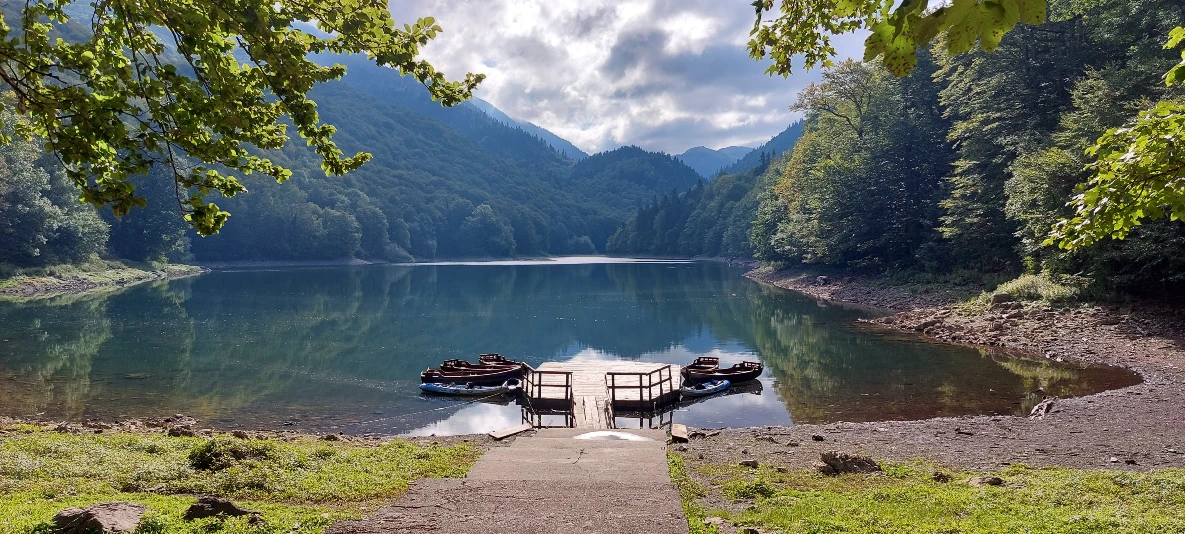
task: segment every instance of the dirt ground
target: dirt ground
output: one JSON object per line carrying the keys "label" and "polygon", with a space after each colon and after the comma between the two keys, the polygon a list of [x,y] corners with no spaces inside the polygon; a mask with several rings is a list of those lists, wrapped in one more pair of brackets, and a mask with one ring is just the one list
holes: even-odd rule
{"label": "dirt ground", "polygon": [[872,320],[888,328],[916,331],[940,341],[1024,349],[1052,359],[1110,364],[1132,369],[1143,377],[1142,384],[1079,398],[1055,400],[1051,411],[1042,417],[982,416],[899,422],[850,423],[703,431],[684,446],[691,456],[714,462],[737,462],[745,460],[793,468],[809,468],[824,450],[862,453],[889,460],[925,460],[963,469],[988,470],[1011,464],[1140,470],[1170,467],[1185,468],[1185,310],[1165,307],[1133,306],[1108,308],[1076,306],[1059,308],[1011,302],[998,303],[985,311],[961,311],[953,306],[958,291],[917,293],[893,287],[872,286],[861,282],[821,285],[812,277],[796,271],[780,277],[777,273],[752,273],[750,277],[822,298],[837,298],[850,302],[907,311]]}

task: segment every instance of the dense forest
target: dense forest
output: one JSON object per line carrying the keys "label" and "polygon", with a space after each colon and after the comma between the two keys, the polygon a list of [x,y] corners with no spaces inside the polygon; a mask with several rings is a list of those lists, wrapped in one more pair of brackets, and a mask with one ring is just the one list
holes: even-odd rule
{"label": "dense forest", "polygon": [[790,149],[803,133],[803,122],[796,122],[766,144],[750,153],[706,184],[701,181],[687,192],[667,194],[647,204],[618,228],[606,245],[607,252],[619,254],[644,254],[669,256],[750,257],[754,255],[749,236],[761,193],[770,189],[784,170],[784,159],[776,156]]}
{"label": "dense forest", "polygon": [[[823,81],[802,92],[794,108],[807,116],[804,131],[791,150],[774,161],[761,177],[741,171],[644,207],[610,239],[609,250],[620,253],[738,255],[748,250],[763,261],[821,265],[875,272],[1040,272],[1087,276],[1125,289],[1145,284],[1158,288],[1185,283],[1185,224],[1163,220],[1142,225],[1124,241],[1108,240],[1074,254],[1043,244],[1055,222],[1073,214],[1067,205],[1077,184],[1086,181],[1087,150],[1106,129],[1122,125],[1150,102],[1185,98],[1180,88],[1165,87],[1162,75],[1181,58],[1163,46],[1171,29],[1185,23],[1185,4],[1169,0],[1111,0],[1096,2],[1051,1],[1049,24],[1020,27],[1009,33],[994,53],[976,52],[953,56],[939,50],[921,54],[912,75],[896,79],[878,64],[847,61],[825,72]],[[751,224],[748,243],[718,237]],[[730,198],[751,199],[734,203],[750,218],[719,209]],[[738,184],[753,184],[750,192],[731,191]]]}
{"label": "dense forest", "polygon": [[348,63],[350,71],[343,81],[320,85],[313,93],[323,120],[340,128],[336,139],[345,152],[368,151],[374,160],[342,178],[327,178],[314,151],[298,142],[267,155],[294,170],[293,178],[281,186],[257,174],[242,177],[250,193],[218,201],[235,216],[218,235],[202,238],[189,231],[181,218],[176,191],[161,169],[132,181],[148,205],[119,218],[79,203],[73,185],[61,176],[59,163],[32,142],[0,147],[4,165],[0,172],[0,264],[31,266],[79,262],[98,254],[139,261],[165,259],[206,261],[362,259],[388,261],[440,258],[530,256],[598,252],[621,221],[654,196],[691,188],[700,176],[672,157],[627,146],[573,161],[543,139],[469,105],[446,109],[430,99],[418,82],[401,77],[394,71],[349,58],[331,57],[324,60]]}

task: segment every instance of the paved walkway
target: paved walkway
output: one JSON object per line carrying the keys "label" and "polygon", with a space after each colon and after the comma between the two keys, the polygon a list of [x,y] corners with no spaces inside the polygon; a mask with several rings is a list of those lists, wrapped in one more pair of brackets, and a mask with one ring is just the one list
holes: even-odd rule
{"label": "paved walkway", "polygon": [[586,430],[562,429],[543,429],[530,436],[517,438],[509,447],[493,447],[474,465],[466,479],[429,479],[416,482],[405,496],[367,519],[339,523],[330,528],[328,534],[428,533],[617,534],[626,533],[687,534],[688,528],[677,489],[669,479],[664,431],[640,430],[619,431],[649,438],[653,441],[599,440],[572,439]]}

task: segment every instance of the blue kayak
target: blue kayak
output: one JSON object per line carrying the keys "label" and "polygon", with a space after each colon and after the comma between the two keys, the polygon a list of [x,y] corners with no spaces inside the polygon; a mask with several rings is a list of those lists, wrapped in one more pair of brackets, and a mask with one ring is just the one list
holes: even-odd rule
{"label": "blue kayak", "polygon": [[520,386],[520,380],[511,378],[500,385],[480,385],[472,383],[459,384],[449,383],[424,383],[419,386],[422,391],[430,393],[450,395],[471,396],[485,396],[505,393]]}
{"label": "blue kayak", "polygon": [[725,379],[717,379],[704,382],[698,384],[685,386],[680,389],[682,395],[688,397],[700,397],[712,395],[720,392],[730,387],[730,381]]}

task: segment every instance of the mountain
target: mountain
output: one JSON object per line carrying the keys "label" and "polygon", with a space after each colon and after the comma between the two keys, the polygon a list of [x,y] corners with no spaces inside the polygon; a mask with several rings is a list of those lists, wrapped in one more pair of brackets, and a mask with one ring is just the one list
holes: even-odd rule
{"label": "mountain", "polygon": [[750,235],[762,195],[771,189],[782,174],[791,155],[790,151],[802,133],[802,123],[795,123],[777,136],[718,173],[706,184],[700,182],[685,192],[671,193],[655,199],[637,211],[618,228],[605,244],[606,250],[614,254],[668,255],[686,257],[752,257],[754,253]]}
{"label": "mountain", "polygon": [[598,153],[576,163],[569,179],[569,188],[583,198],[610,206],[623,220],[644,204],[656,196],[689,189],[701,180],[700,175],[676,158],[665,154],[649,152],[635,146],[626,146],[609,151]]}
{"label": "mountain", "polygon": [[588,154],[578,148],[570,142],[549,131],[530,122],[514,119],[491,104],[479,98],[473,98],[462,106],[472,106],[484,112],[494,119],[510,127],[516,127],[539,138],[570,159],[577,160],[588,157]]}
{"label": "mountain", "polygon": [[696,146],[677,156],[677,158],[692,168],[702,177],[711,178],[722,168],[735,162],[740,156],[731,155],[723,149],[719,151],[707,148],[703,146]]}
{"label": "mountain", "polygon": [[752,147],[736,146],[729,146],[718,150],[717,152],[724,154],[736,160],[738,160],[754,150]]}
{"label": "mountain", "polygon": [[408,261],[415,259],[518,256],[599,252],[618,225],[653,197],[690,189],[700,178],[693,170],[667,155],[627,147],[573,161],[540,138],[494,118],[475,106],[442,107],[428,98],[423,87],[391,70],[361,65],[346,58],[332,58],[350,67],[344,80],[319,85],[309,94],[317,103],[321,120],[338,128],[334,140],[347,155],[361,150],[373,154],[371,161],[343,177],[326,177],[314,152],[299,140],[266,155],[293,170],[293,177],[282,186],[256,175],[242,178],[251,192],[217,202],[233,215],[223,231],[212,238],[193,239],[191,250],[198,261],[326,259],[351,258]]}
{"label": "mountain", "polygon": [[798,121],[791,124],[788,128],[757,148],[750,151],[734,163],[722,169],[727,174],[738,174],[762,165],[762,154],[766,154],[766,159],[772,159],[792,148],[803,133],[803,121]]}

